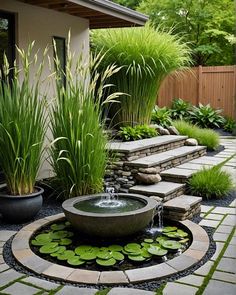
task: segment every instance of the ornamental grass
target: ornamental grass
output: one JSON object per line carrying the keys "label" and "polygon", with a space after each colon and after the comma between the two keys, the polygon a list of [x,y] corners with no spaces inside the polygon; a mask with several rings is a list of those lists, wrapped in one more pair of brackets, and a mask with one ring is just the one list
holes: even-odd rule
{"label": "ornamental grass", "polygon": [[182,69],[190,64],[190,51],[187,45],[182,43],[180,39],[173,35],[153,29],[150,25],[140,28],[111,29],[103,30],[96,30],[92,35],[92,41],[93,49],[107,53],[101,64],[102,70],[111,64],[115,64],[122,69],[110,78],[110,82],[114,84],[116,90],[125,94],[119,97],[119,104],[113,104],[110,110],[113,125],[129,125],[133,126],[136,125],[149,124],[151,120],[152,112],[156,102],[158,93],[161,83],[166,76],[173,71]]}

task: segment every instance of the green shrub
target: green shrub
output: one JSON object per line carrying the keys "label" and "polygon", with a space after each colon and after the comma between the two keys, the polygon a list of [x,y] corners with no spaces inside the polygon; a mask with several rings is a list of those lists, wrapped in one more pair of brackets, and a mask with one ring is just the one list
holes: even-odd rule
{"label": "green shrub", "polygon": [[172,119],[177,120],[186,120],[189,116],[189,112],[191,105],[192,104],[188,102],[183,100],[180,98],[176,98],[172,101],[171,110],[171,115]]}
{"label": "green shrub", "polygon": [[228,132],[232,133],[233,131],[236,127],[236,123],[234,119],[230,117],[226,117],[225,120],[223,127],[223,129],[227,132]]}
{"label": "green shrub", "polygon": [[[103,95],[104,90],[108,88],[105,82],[110,75],[112,75],[115,69],[114,66],[108,67],[103,74],[99,74],[96,70],[100,61],[103,56],[90,57],[90,63],[85,63],[81,54],[76,61],[76,67],[71,66],[75,63],[75,56],[72,61],[72,56],[68,44],[66,78],[66,87],[61,84],[61,72],[59,59],[56,57],[56,71],[57,93],[51,113],[51,127],[53,138],[54,139],[51,145],[51,152],[52,164],[56,177],[56,182],[58,190],[63,194],[65,198],[96,193],[102,191],[103,187],[103,179],[107,162],[107,153],[105,148],[107,144],[107,139],[104,134],[103,129],[101,102],[100,99]],[[111,100],[116,97],[116,93],[107,98],[104,102]]]}
{"label": "green shrub", "polygon": [[168,74],[178,69],[181,69],[189,65],[190,57],[190,51],[187,45],[182,43],[177,37],[168,33],[158,31],[149,26],[139,28],[131,28],[99,30],[95,30],[92,35],[92,46],[94,50],[101,50],[108,53],[103,60],[102,67],[105,68],[111,64],[115,64],[120,67],[122,67],[120,71],[113,76],[110,82],[116,87],[116,91],[126,93],[119,98],[120,103],[112,105],[110,113],[114,125],[132,126],[146,124],[150,123],[153,109],[155,105],[159,89],[162,81]]}
{"label": "green shrub", "polygon": [[[38,54],[32,54],[34,48],[34,43],[31,43],[26,51],[17,49],[19,55],[20,69],[16,64],[12,70],[15,76],[10,81],[8,62],[5,57],[5,66],[4,64],[5,74],[0,79],[0,165],[4,175],[9,192],[13,195],[21,195],[33,193],[38,171],[40,167],[43,150],[43,144],[46,130],[45,99],[40,93],[40,81],[43,68],[43,62],[40,64],[37,63]],[[44,58],[47,52],[45,49]],[[18,76],[21,71],[21,77]]]}
{"label": "green shrub", "polygon": [[185,135],[191,138],[194,138],[198,141],[199,145],[203,145],[207,147],[208,150],[215,150],[219,145],[219,135],[214,130],[208,129],[203,129],[185,121],[173,121],[173,124],[177,129],[181,135]]}
{"label": "green shrub", "polygon": [[140,139],[148,138],[153,137],[158,135],[157,131],[153,128],[146,125],[138,125],[134,127],[129,126],[125,127],[121,127],[119,133],[118,133],[120,137],[121,137],[123,141],[132,141]]}
{"label": "green shrub", "polygon": [[210,168],[204,168],[200,171],[193,175],[189,182],[189,183],[191,194],[202,197],[204,199],[213,199],[224,198],[230,191],[233,187],[232,179],[230,174],[226,172],[221,170],[221,167],[217,166]]}
{"label": "green shrub", "polygon": [[152,114],[152,121],[157,124],[165,128],[171,126],[172,122],[170,115],[171,114],[170,110],[165,107],[161,108],[160,108],[157,106],[155,106],[155,107]]}
{"label": "green shrub", "polygon": [[224,122],[224,118],[219,114],[223,111],[221,110],[216,110],[212,108],[209,104],[205,105],[205,106],[200,103],[198,107],[194,106],[193,106],[191,111],[189,111],[189,119],[191,123],[196,124],[200,127],[205,128],[220,128],[223,126]]}

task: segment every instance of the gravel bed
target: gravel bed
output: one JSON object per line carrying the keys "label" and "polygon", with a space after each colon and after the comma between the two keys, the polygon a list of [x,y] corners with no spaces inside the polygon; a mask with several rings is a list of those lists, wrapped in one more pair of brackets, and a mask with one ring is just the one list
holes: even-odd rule
{"label": "gravel bed", "polygon": [[216,206],[225,207],[229,207],[229,206],[236,198],[236,191],[232,191],[231,193],[224,198],[220,199],[202,200],[201,204],[203,205],[210,206]]}

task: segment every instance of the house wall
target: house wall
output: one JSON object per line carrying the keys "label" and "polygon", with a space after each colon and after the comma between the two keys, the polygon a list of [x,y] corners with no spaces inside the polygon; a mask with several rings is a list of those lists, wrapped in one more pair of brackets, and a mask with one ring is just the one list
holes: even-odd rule
{"label": "house wall", "polygon": [[[18,47],[26,49],[29,43],[35,40],[35,52],[40,48],[39,58],[46,46],[49,46],[49,50],[48,54],[53,62],[53,54],[52,37],[54,36],[67,38],[69,30],[71,31],[71,52],[79,53],[83,49],[83,53],[86,54],[89,52],[89,21],[85,19],[74,16],[35,6],[12,0],[0,0],[0,10],[2,10],[16,14],[16,43]],[[48,100],[53,99],[54,91],[53,83],[48,84],[49,79],[45,79],[50,75],[49,63],[46,61],[43,74],[43,80],[45,80],[41,87],[42,94],[46,89]],[[39,178],[46,178],[51,176],[51,170],[49,164],[44,160],[39,174]]]}

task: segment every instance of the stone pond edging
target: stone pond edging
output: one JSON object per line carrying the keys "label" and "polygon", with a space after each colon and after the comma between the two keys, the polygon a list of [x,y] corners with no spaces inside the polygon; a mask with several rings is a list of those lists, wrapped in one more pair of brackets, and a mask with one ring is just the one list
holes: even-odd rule
{"label": "stone pond edging", "polygon": [[171,275],[192,267],[202,259],[208,251],[209,245],[209,237],[203,228],[189,220],[178,222],[183,226],[188,228],[192,236],[192,242],[189,248],[179,256],[157,265],[146,267],[133,269],[125,271],[94,271],[81,269],[77,269],[52,263],[36,255],[30,248],[29,242],[33,234],[41,228],[49,224],[64,218],[64,213],[44,218],[36,221],[22,228],[15,236],[12,242],[12,251],[14,258],[23,266],[34,273],[53,279],[62,280],[66,282],[90,284],[124,284],[135,283],[152,280],[162,279]]}

